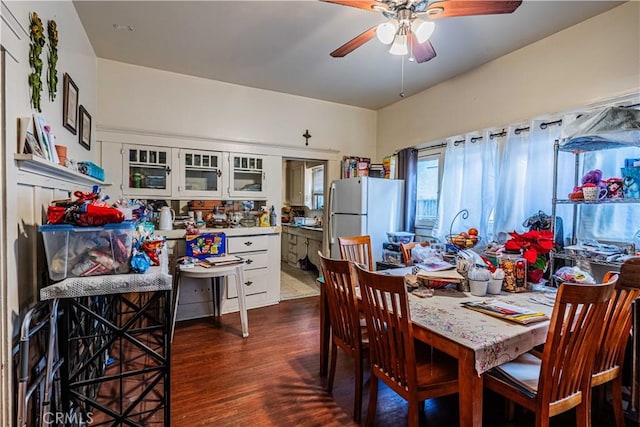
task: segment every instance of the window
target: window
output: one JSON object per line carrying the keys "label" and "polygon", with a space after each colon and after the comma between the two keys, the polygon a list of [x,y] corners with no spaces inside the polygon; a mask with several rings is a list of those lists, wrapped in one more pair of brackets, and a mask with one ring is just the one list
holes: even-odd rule
{"label": "window", "polygon": [[311,208],[315,210],[319,210],[323,209],[324,201],[324,166],[318,166],[313,168],[312,169],[312,204]]}
{"label": "window", "polygon": [[416,222],[416,226],[431,227],[437,218],[438,210],[438,202],[440,183],[442,149],[431,149],[420,153],[418,161],[417,174]]}

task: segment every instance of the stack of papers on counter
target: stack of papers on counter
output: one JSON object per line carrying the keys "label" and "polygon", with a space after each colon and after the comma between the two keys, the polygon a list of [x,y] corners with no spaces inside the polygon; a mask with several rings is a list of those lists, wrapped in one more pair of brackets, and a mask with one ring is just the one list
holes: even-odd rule
{"label": "stack of papers on counter", "polygon": [[518,306],[495,300],[487,300],[485,301],[474,301],[461,303],[467,308],[487,314],[522,324],[527,324],[546,320],[550,319],[545,313],[532,310]]}

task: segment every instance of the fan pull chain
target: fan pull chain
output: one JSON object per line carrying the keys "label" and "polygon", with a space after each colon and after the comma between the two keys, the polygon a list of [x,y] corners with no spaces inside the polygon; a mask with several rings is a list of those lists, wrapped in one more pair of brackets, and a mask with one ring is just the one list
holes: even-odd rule
{"label": "fan pull chain", "polygon": [[400,58],[401,66],[401,90],[399,94],[400,97],[403,98],[407,95],[405,94],[404,89],[404,57],[401,56]]}

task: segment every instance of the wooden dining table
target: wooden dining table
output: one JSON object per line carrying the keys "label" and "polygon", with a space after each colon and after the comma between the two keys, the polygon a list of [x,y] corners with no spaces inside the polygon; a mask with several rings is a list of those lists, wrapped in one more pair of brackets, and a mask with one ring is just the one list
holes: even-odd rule
{"label": "wooden dining table", "polygon": [[[482,301],[490,298],[542,312],[551,316],[555,288],[539,287],[537,291],[532,292],[512,293],[503,292],[498,295],[479,297],[452,289],[436,289],[432,297],[420,298],[410,294],[409,301],[414,337],[450,355],[458,360],[459,401],[459,426],[482,426],[483,387],[483,373],[494,367],[512,360],[524,353],[545,342],[549,320],[523,325],[465,308],[461,303],[472,301]],[[320,374],[326,377],[329,355],[330,322],[328,311],[328,304],[324,287],[320,280],[320,333]],[[411,268],[401,268],[390,270],[385,270],[386,274],[405,275],[411,273]]]}

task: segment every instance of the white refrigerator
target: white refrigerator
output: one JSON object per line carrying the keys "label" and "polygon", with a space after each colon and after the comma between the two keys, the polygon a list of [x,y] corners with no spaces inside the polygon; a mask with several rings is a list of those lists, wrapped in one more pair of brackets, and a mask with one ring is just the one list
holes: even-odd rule
{"label": "white refrigerator", "polygon": [[374,263],[382,260],[382,244],[388,241],[386,231],[401,231],[403,226],[404,180],[396,180],[366,177],[358,178],[341,179],[331,182],[329,203],[330,215],[329,219],[331,258],[340,258],[340,252],[337,238],[343,236],[371,235],[372,253]]}

